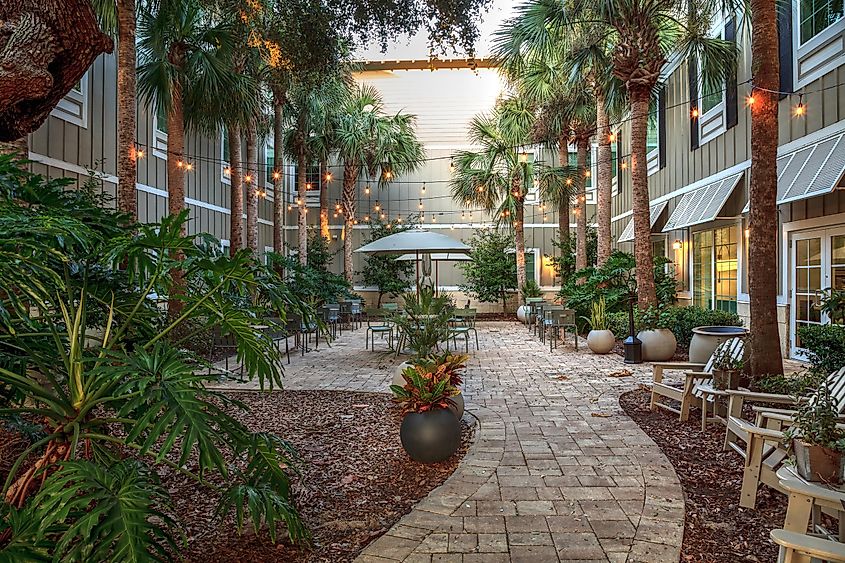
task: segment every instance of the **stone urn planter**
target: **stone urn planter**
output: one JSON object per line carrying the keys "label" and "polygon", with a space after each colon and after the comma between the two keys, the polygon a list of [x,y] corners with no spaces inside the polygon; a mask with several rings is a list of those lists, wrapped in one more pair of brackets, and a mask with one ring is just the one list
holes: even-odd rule
{"label": "stone urn planter", "polygon": [[615,337],[611,330],[591,330],[587,336],[587,343],[590,350],[596,354],[606,354],[612,350],[615,345]]}
{"label": "stone urn planter", "polygon": [[645,330],[641,331],[637,334],[637,338],[642,342],[642,358],[646,361],[657,362],[668,361],[673,357],[677,347],[677,341],[671,330],[667,329],[656,329],[654,330]]}
{"label": "stone urn planter", "polygon": [[819,445],[807,443],[799,439],[794,439],[793,445],[796,461],[796,468],[800,476],[808,481],[815,482],[822,482],[832,484],[839,484],[843,482],[843,453],[829,449]]}
{"label": "stone urn planter", "polygon": [[460,429],[459,420],[452,411],[448,409],[438,408],[420,413],[409,413],[403,419],[400,430],[400,436],[402,445],[411,458],[422,463],[435,463],[446,460],[457,451],[460,444]]}
{"label": "stone urn planter", "polygon": [[524,324],[528,322],[529,312],[529,307],[526,305],[522,305],[517,308],[516,313],[518,320]]}
{"label": "stone urn planter", "polygon": [[692,329],[693,335],[690,343],[689,352],[689,361],[695,363],[707,363],[707,362],[720,343],[734,337],[745,337],[748,333],[748,329],[743,327],[729,326],[701,326]]}

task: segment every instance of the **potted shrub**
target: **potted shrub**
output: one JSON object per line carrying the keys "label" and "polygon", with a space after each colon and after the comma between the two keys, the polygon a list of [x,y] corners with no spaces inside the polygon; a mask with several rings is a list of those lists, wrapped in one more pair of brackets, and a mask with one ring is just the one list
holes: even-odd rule
{"label": "potted shrub", "polygon": [[591,304],[591,314],[588,320],[591,328],[587,336],[587,343],[590,350],[597,354],[605,354],[611,351],[615,344],[615,338],[613,332],[609,330],[605,299],[602,295]]}
{"label": "potted shrub", "polygon": [[800,476],[808,481],[840,484],[843,480],[843,452],[845,452],[845,430],[837,425],[837,411],[827,384],[822,384],[811,400],[804,401],[795,416],[793,425],[786,431],[785,436],[791,444],[795,459],[795,466]]}
{"label": "potted shrub", "polygon": [[520,289],[523,304],[518,307],[516,313],[519,321],[525,323],[529,320],[529,315],[530,307],[524,302],[530,298],[538,298],[542,297],[542,291],[536,281],[532,280],[527,280],[526,284]]}
{"label": "potted shrub", "polygon": [[672,324],[672,315],[669,309],[662,307],[650,307],[642,312],[640,319],[642,328],[636,337],[642,342],[642,359],[646,361],[659,362],[671,360],[677,348],[677,341],[674,334],[670,328]]}
{"label": "potted shrub", "polygon": [[[453,354],[448,352],[438,356],[434,355],[424,358],[413,360],[405,369],[413,369],[422,375],[435,372],[439,376],[448,377],[450,385],[457,389],[457,393],[449,399],[455,404],[451,406],[459,419],[463,416],[465,405],[464,399],[459,387],[463,383],[462,374],[469,356],[461,354]],[[403,385],[405,382],[404,373],[400,377],[400,381],[393,384]]]}
{"label": "potted shrub", "polygon": [[402,374],[407,367],[411,366],[414,362],[430,356],[436,351],[439,343],[447,339],[449,332],[449,321],[455,308],[448,296],[436,296],[431,288],[421,288],[419,296],[415,293],[408,293],[404,295],[404,311],[402,315],[396,315],[394,321],[402,336],[401,340],[412,352],[411,360],[400,363],[394,374],[393,384],[402,385]]}
{"label": "potted shrub", "polygon": [[453,398],[459,395],[459,390],[451,384],[452,374],[438,368],[431,370],[419,367],[408,367],[403,374],[404,385],[391,385],[395,402],[401,405],[404,417],[400,429],[400,436],[403,447],[412,459],[424,463],[436,463],[449,458],[460,446],[460,429],[459,420],[454,411],[455,404]]}
{"label": "potted shrub", "polygon": [[721,390],[729,389],[734,390],[739,387],[742,372],[745,362],[743,357],[738,358],[731,355],[730,351],[726,346],[716,351],[713,360],[712,371],[714,388]]}

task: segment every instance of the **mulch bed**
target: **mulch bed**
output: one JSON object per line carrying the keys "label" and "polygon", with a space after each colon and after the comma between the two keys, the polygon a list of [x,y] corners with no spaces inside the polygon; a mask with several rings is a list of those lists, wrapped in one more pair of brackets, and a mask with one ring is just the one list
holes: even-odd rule
{"label": "mulch bed", "polygon": [[620,398],[621,407],[658,445],[672,464],[681,482],[685,494],[686,512],[681,561],[700,562],[777,561],[777,548],[769,539],[769,530],[783,526],[787,502],[786,496],[761,485],[759,490],[756,509],[745,509],[738,506],[742,480],[743,460],[735,451],[723,452],[724,426],[712,423],[706,432],[701,432],[699,413],[695,409],[686,423],[679,422],[677,417],[663,411],[653,412],[649,409],[650,393],[642,388],[623,394]]}
{"label": "mulch bed", "polygon": [[188,548],[182,554],[188,561],[309,562],[350,562],[371,541],[384,533],[419,501],[451,475],[466,452],[472,439],[473,428],[462,422],[462,444],[458,453],[443,463],[426,465],[412,461],[402,448],[399,436],[400,414],[387,395],[375,393],[316,391],[283,391],[270,394],[253,392],[232,394],[251,408],[247,414],[239,415],[252,429],[273,432],[291,442],[302,457],[301,476],[295,483],[296,503],[305,522],[314,536],[311,547],[296,547],[285,540],[275,545],[268,540],[266,532],[256,535],[250,528],[240,537],[230,521],[221,523],[212,516],[217,499],[177,473],[165,477],[181,521],[187,522]]}

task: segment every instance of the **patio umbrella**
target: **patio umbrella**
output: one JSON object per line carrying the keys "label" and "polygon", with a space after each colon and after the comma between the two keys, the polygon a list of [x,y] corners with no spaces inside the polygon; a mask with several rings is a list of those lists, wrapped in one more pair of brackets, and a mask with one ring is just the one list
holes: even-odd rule
{"label": "patio umbrella", "polygon": [[[434,287],[436,288],[439,284],[439,262],[448,262],[471,261],[472,259],[468,254],[454,253],[436,253],[427,255],[431,262],[435,262],[435,276]],[[401,261],[416,261],[420,258],[415,254],[409,253],[397,257],[396,260]],[[426,264],[425,256],[423,260],[424,276]],[[430,274],[430,263],[429,265],[429,276]]]}
{"label": "patio umbrella", "polygon": [[[419,259],[420,255],[428,256],[443,253],[468,254],[471,248],[462,242],[442,234],[424,230],[409,230],[381,238],[355,250],[355,252],[376,255],[389,255],[396,254],[400,255],[412,253],[417,261],[416,277],[418,294],[420,285]],[[430,276],[430,261],[428,267]]]}

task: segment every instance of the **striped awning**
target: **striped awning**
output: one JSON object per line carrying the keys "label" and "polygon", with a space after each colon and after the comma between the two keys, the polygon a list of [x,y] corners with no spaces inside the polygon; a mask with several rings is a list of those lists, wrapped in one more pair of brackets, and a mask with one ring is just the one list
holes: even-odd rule
{"label": "striped awning", "polygon": [[[665,201],[650,206],[650,226],[653,228],[660,216],[667,206],[667,202]],[[634,222],[632,217],[621,234],[617,242],[621,243],[624,242],[631,242],[634,238]]]}
{"label": "striped awning", "polygon": [[715,220],[738,184],[744,173],[740,172],[722,179],[714,181],[684,194],[667,221],[662,232],[667,232],[688,227]]}
{"label": "striped awning", "polygon": [[[777,158],[778,186],[777,204],[779,205],[829,193],[835,189],[845,173],[845,132],[790,152]],[[745,206],[743,213],[749,212],[750,203]]]}

